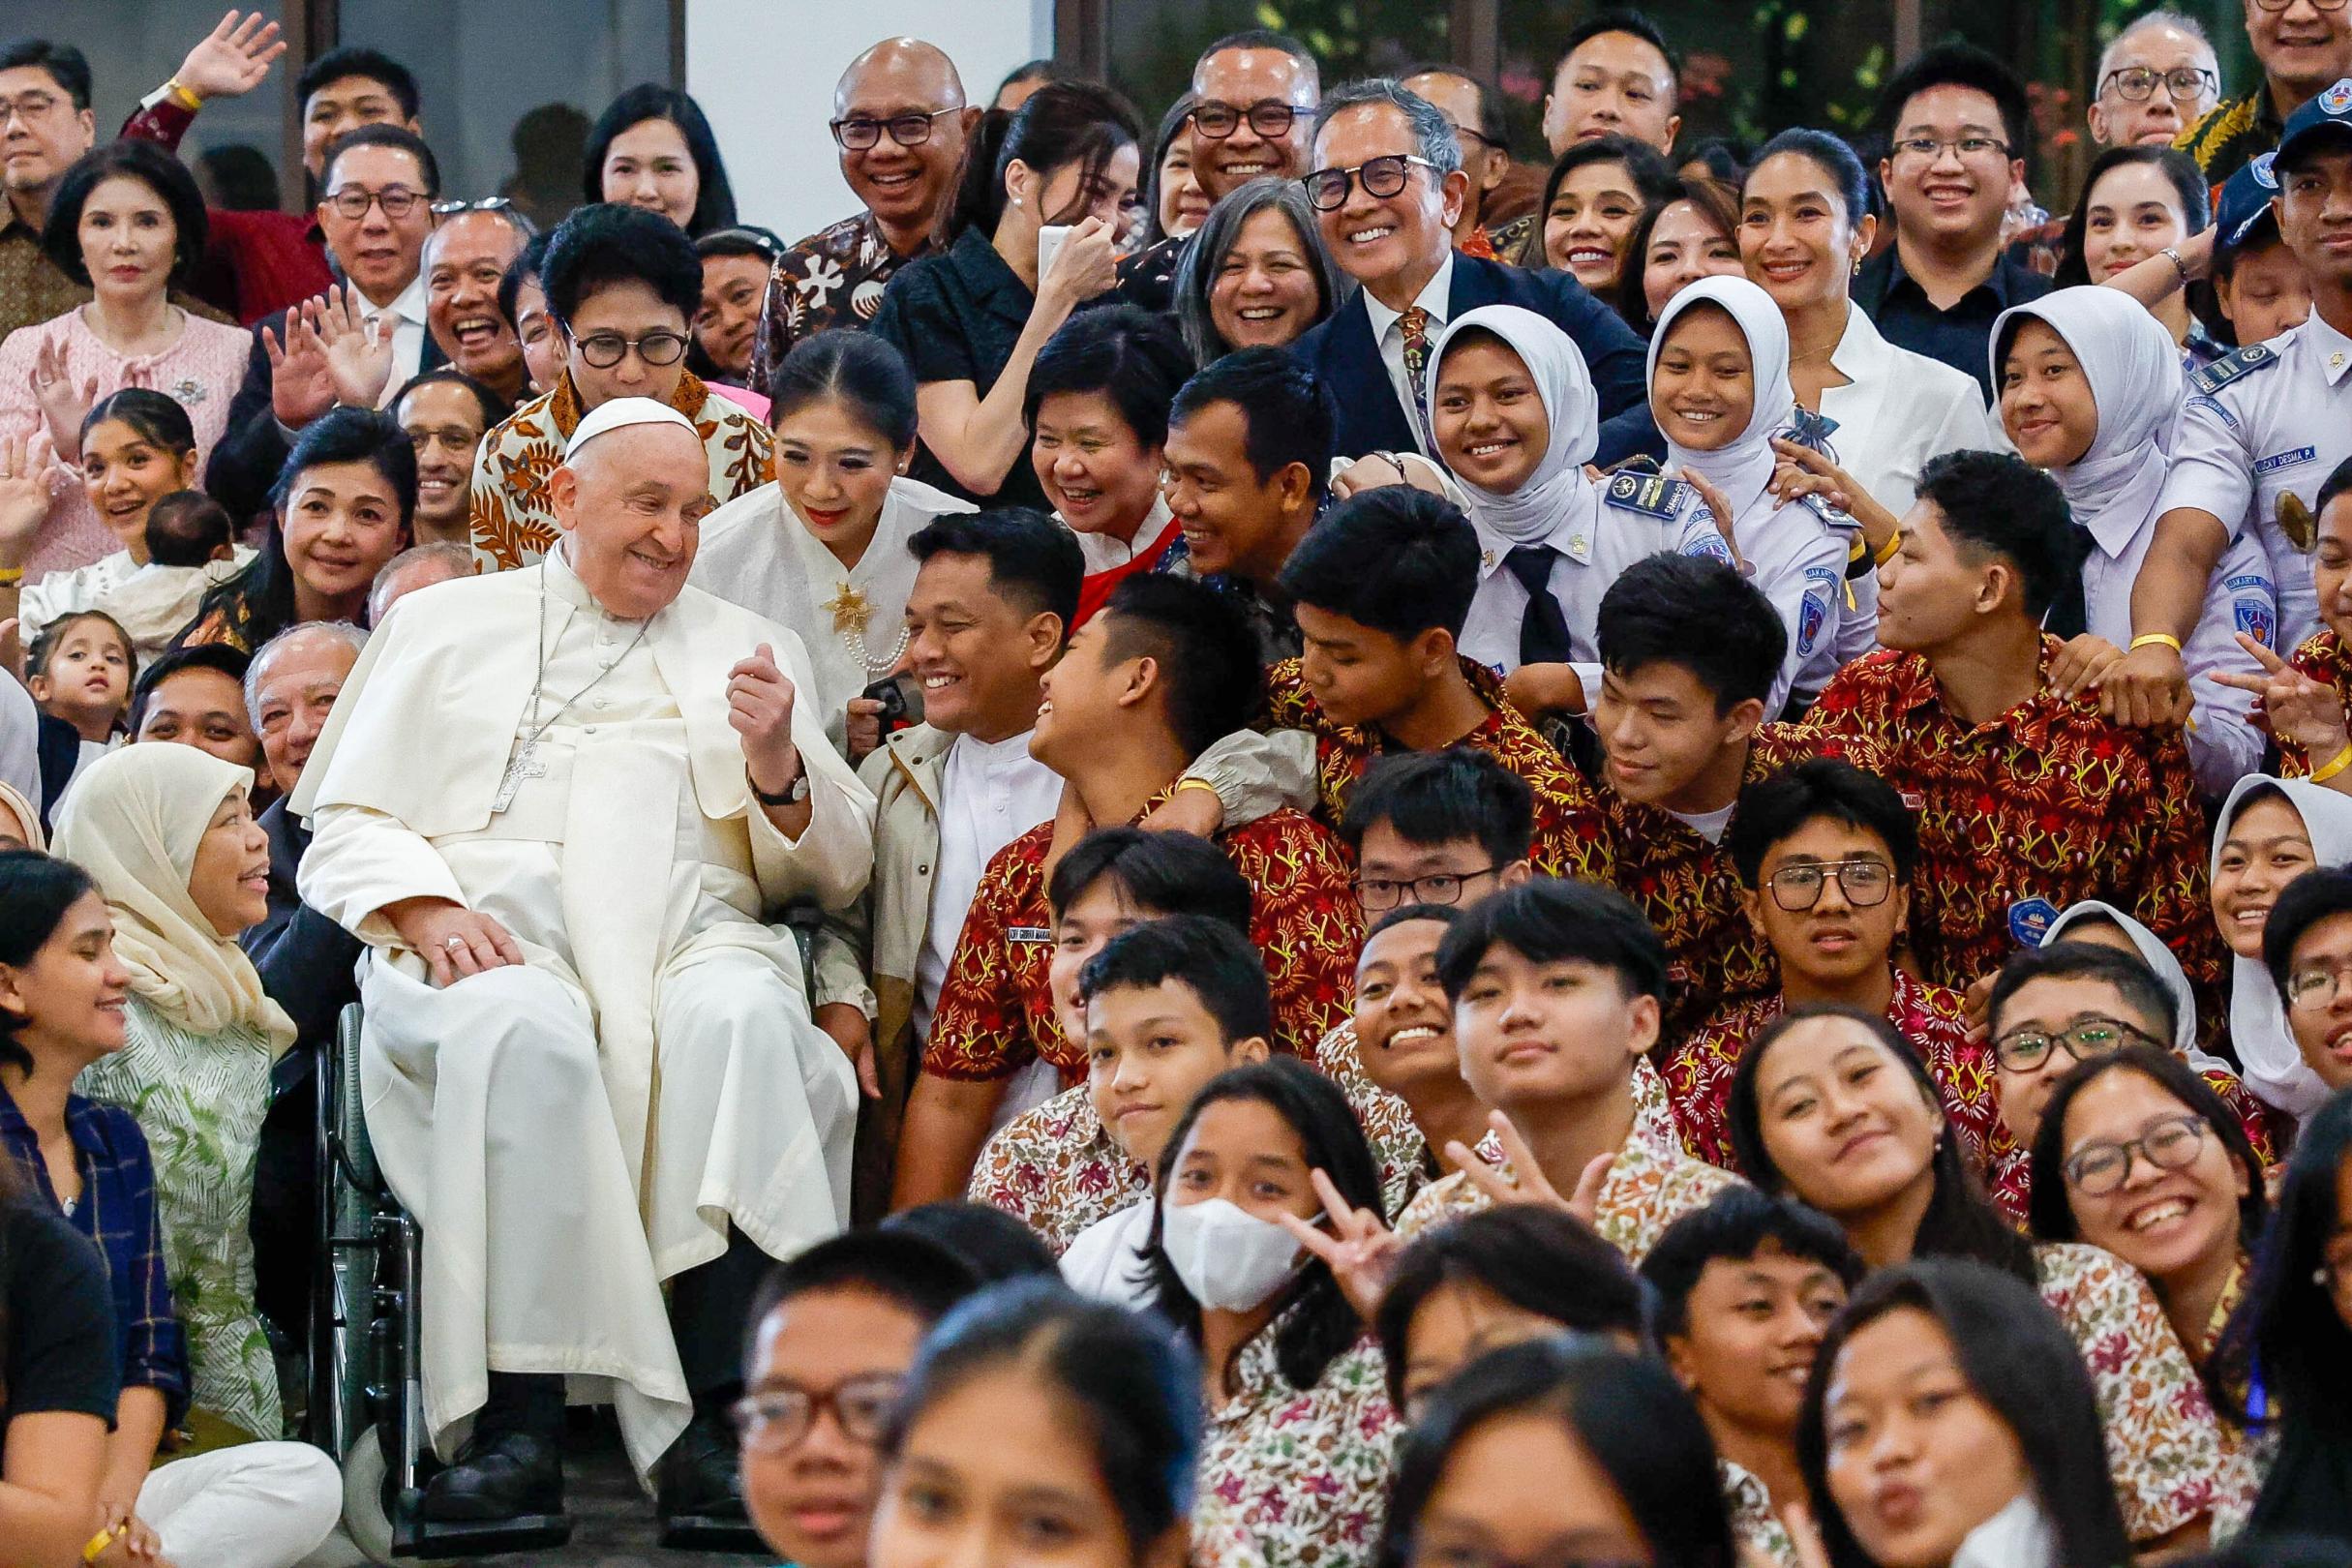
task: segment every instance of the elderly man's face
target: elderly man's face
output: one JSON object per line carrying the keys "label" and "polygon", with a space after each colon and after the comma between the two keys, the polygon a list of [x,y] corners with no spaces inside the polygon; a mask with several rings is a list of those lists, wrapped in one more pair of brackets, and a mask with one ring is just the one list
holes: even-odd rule
{"label": "elderly man's face", "polygon": [[1326,245],[1342,269],[1372,288],[1421,267],[1434,268],[1444,257],[1467,190],[1467,178],[1458,170],[1445,176],[1418,163],[1407,164],[1402,189],[1384,197],[1367,192],[1360,168],[1369,159],[1419,157],[1419,144],[1405,113],[1391,104],[1355,105],[1339,112],[1322,128],[1315,144],[1314,169],[1354,171],[1342,205],[1315,214]]}
{"label": "elderly man's face", "polygon": [[670,604],[683,588],[697,549],[701,523],[715,504],[709,492],[708,459],[697,437],[690,430],[665,423],[624,426],[595,437],[550,478],[550,496],[559,527],[568,534],[567,562],[606,611],[622,619],[644,619]]}
{"label": "elderly man's face", "polygon": [[394,559],[378,574],[369,597],[369,626],[380,627],[393,605],[409,594],[441,583],[478,574],[478,566],[469,557],[461,562],[440,552],[421,550]]}
{"label": "elderly man's face", "polygon": [[[2103,146],[2166,145],[2218,103],[2219,83],[2216,60],[2212,47],[2177,26],[2163,22],[2140,28],[2122,39],[2110,55],[2087,115],[2094,139]],[[2195,92],[2187,99],[2175,98],[2169,76],[2184,72],[2196,74]],[[2129,95],[2145,87],[2146,95],[2135,100]]]}
{"label": "elderly man's face", "polygon": [[280,793],[292,794],[341,688],[357,659],[357,650],[345,636],[329,632],[300,633],[266,654],[253,683],[252,709],[268,770]]}

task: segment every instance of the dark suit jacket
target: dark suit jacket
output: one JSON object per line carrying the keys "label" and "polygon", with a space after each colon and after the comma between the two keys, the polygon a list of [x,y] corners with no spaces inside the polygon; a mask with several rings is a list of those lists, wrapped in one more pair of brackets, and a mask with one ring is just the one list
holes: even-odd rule
{"label": "dark suit jacket", "polygon": [[270,866],[267,918],[244,933],[239,942],[259,974],[265,992],[288,1012],[304,1044],[330,1041],[343,1006],[358,1000],[354,967],[362,946],[357,938],[300,900],[295,885],[298,866],[312,836],[301,821],[288,813],[283,797],[256,819],[269,843]]}
{"label": "dark suit jacket", "polygon": [[[1557,324],[1581,348],[1595,385],[1602,421],[1596,462],[1605,467],[1639,453],[1663,458],[1666,450],[1646,406],[1644,347],[1625,321],[1563,271],[1523,269],[1457,253],[1450,284],[1448,320],[1483,305],[1507,304],[1529,309]],[[1335,393],[1337,454],[1351,460],[1375,451],[1421,450],[1421,444],[1392,385],[1372,332],[1362,290],[1357,289],[1332,317],[1300,338],[1290,351],[1309,364]]]}
{"label": "dark suit jacket", "polygon": [[[204,477],[204,488],[240,523],[269,509],[269,494],[290,450],[274,415],[271,368],[260,335],[265,327],[284,344],[286,311],[276,311],[253,327],[248,368],[233,400],[224,435],[211,453]],[[429,330],[421,347],[419,373],[446,364],[446,356]]]}

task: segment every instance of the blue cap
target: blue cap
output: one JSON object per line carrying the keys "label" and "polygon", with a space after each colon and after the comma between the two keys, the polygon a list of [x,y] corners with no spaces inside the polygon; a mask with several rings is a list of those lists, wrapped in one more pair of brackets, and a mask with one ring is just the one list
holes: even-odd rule
{"label": "blue cap", "polygon": [[2352,76],[2339,79],[2296,109],[2285,121],[2277,153],[2277,162],[2291,164],[2295,155],[2310,137],[2333,132],[2352,138]]}
{"label": "blue cap", "polygon": [[[2233,252],[2242,247],[2264,221],[2273,218],[2271,203],[2277,194],[2277,180],[2272,168],[2276,154],[2264,152],[2228,178],[2220,191],[2216,217],[2217,251]],[[2276,233],[2275,219],[2271,230]]]}

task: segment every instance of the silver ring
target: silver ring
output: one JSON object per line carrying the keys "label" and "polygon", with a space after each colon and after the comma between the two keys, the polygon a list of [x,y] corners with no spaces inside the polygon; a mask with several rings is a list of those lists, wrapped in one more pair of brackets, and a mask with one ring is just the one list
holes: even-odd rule
{"label": "silver ring", "polygon": [[453,934],[444,940],[444,949],[453,950],[467,947],[467,940],[461,935]]}

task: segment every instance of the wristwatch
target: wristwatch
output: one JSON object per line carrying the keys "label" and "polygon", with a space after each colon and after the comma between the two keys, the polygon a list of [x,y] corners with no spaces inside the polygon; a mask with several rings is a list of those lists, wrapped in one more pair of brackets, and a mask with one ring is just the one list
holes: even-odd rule
{"label": "wristwatch", "polygon": [[810,793],[809,778],[804,766],[785,791],[774,794],[764,793],[755,782],[747,781],[754,797],[763,806],[777,807],[799,803],[807,799]]}

